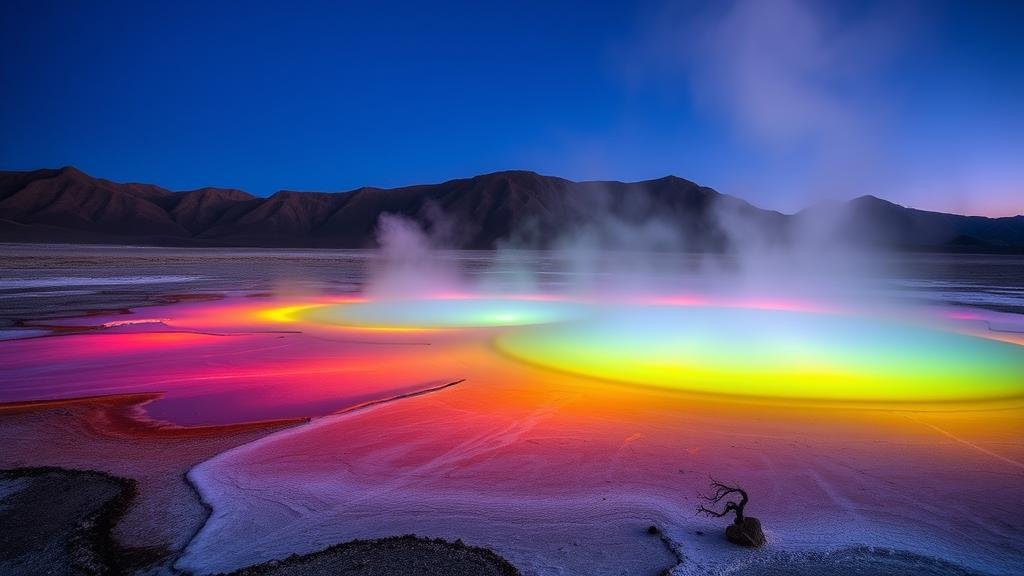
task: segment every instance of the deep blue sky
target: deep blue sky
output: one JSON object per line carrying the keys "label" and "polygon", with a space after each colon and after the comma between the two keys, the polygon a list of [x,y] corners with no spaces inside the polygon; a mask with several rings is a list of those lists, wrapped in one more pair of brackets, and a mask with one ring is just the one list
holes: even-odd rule
{"label": "deep blue sky", "polygon": [[230,2],[6,2],[0,8],[5,33],[0,36],[0,169],[23,169],[71,164],[97,176],[187,189],[207,185],[238,187],[264,196],[278,189],[343,190],[362,185],[394,186],[443,180],[503,169],[526,169],[576,179],[635,180],[677,174],[770,208],[792,211],[824,197],[849,197],[867,192],[923,208],[992,214],[1024,213],[1024,2],[821,3],[797,0],[696,3],[574,2],[414,2],[304,3],[302,8]]}

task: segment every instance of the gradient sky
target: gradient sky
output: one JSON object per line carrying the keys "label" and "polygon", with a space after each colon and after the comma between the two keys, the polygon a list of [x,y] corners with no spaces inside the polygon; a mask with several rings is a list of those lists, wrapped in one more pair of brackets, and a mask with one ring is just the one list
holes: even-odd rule
{"label": "gradient sky", "polygon": [[775,210],[793,211],[818,200],[872,194],[921,208],[991,215],[1024,214],[1024,2],[808,2],[800,0],[715,2],[511,2],[489,7],[482,2],[307,2],[301,7],[222,2],[59,2],[6,0],[1,6],[0,169],[23,169],[70,164],[112,180],[153,182],[175,190],[211,185],[237,187],[265,196],[278,189],[343,190],[362,185],[394,186],[437,181],[503,169],[527,169],[574,179],[638,180],[676,174]]}

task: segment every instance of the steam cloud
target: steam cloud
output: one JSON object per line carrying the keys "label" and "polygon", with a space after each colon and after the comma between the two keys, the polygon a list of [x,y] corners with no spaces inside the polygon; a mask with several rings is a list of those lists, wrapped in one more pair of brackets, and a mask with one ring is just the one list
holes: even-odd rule
{"label": "steam cloud", "polygon": [[[801,173],[780,175],[770,167],[755,186],[789,186],[779,194],[803,197],[801,205],[871,192],[887,172],[885,118],[887,112],[877,86],[901,39],[899,32],[904,17],[891,13],[836,14],[823,5],[797,0],[739,0],[729,3],[716,3],[695,18],[670,7],[658,14],[641,51],[659,73],[667,66],[685,73],[696,99],[712,113],[724,116],[739,138],[761,149],[767,158],[800,158]],[[836,243],[834,230],[846,220],[838,203],[805,212],[779,239],[743,202],[726,196],[711,207],[712,227],[706,234],[720,236],[728,251],[708,254],[680,229],[679,221],[650,209],[652,198],[632,197],[626,209],[612,206],[606,191],[594,190],[582,205],[587,206],[581,222],[564,223],[565,232],[548,244],[542,257],[528,250],[538,246],[531,232],[539,223],[523,221],[499,250],[492,269],[476,284],[468,287],[452,254],[442,256],[435,248],[458,248],[457,239],[449,232],[459,228],[434,207],[416,221],[390,216],[381,218],[378,235],[382,254],[370,285],[376,295],[401,295],[412,287],[421,292],[477,290],[523,293],[549,289],[592,295],[690,290],[736,293],[808,294],[844,297],[875,273],[878,259],[862,248]],[[738,166],[739,173],[757,173]]]}
{"label": "steam cloud", "polygon": [[[909,16],[887,7],[885,12],[865,8],[856,13],[841,13],[825,4],[798,0],[742,0],[714,5],[716,10],[685,21],[670,16],[660,28],[660,48],[687,71],[695,98],[709,110],[725,117],[740,140],[756,148],[769,165],[749,171],[759,182],[736,183],[742,187],[783,183],[774,192],[802,206],[825,199],[847,198],[873,191],[897,175],[888,144],[893,137],[885,130],[894,100],[884,87],[885,76],[908,29]],[[787,174],[770,165],[786,166]]]}

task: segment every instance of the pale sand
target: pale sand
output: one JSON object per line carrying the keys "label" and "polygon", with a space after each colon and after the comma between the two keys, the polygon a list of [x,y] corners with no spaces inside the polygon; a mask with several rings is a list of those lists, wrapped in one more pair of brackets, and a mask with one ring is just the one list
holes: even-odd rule
{"label": "pale sand", "polygon": [[[409,533],[453,539],[493,549],[526,574],[654,574],[676,565],[673,555],[644,529],[657,524],[686,556],[675,574],[713,574],[791,554],[870,546],[941,558],[977,571],[1008,575],[1024,572],[1022,470],[1014,464],[1024,456],[1019,434],[1022,411],[906,413],[902,411],[748,406],[708,403],[657,391],[607,391],[610,409],[592,409],[605,401],[600,385],[567,386],[564,379],[535,375],[503,384],[475,385],[472,376],[459,386],[350,414],[325,417],[226,452],[194,468],[190,476],[215,511],[177,565],[201,573],[230,570],[351,539]],[[762,550],[739,549],[720,538],[724,522],[695,516],[696,494],[706,487],[709,473],[742,483],[752,495],[749,513],[763,519],[770,545]]]}

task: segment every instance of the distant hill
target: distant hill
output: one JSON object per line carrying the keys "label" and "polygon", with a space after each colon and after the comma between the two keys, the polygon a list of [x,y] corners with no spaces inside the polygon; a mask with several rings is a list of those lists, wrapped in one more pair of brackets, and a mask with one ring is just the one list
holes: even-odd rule
{"label": "distant hill", "polygon": [[835,236],[865,243],[888,246],[914,248],[946,248],[952,250],[960,250],[970,247],[978,248],[1001,249],[1024,248],[1024,215],[996,218],[950,214],[908,208],[867,194],[845,203],[838,212],[834,206],[819,206],[802,211],[796,215],[797,220],[814,217],[821,212],[829,211],[838,214],[834,221]]}
{"label": "distant hill", "polygon": [[67,242],[194,246],[314,247],[361,248],[375,246],[378,218],[384,214],[397,214],[416,221],[444,245],[461,248],[492,248],[506,241],[516,246],[545,247],[578,233],[609,246],[697,250],[726,250],[736,240],[779,245],[802,238],[797,231],[827,221],[829,237],[840,241],[916,249],[961,250],[1024,250],[1024,216],[1001,218],[973,217],[913,210],[868,195],[842,204],[820,205],[790,216],[754,207],[744,201],[674,176],[639,182],[576,182],[524,171],[505,171],[435,184],[386,189],[366,187],[338,193],[280,191],[264,199],[239,190],[212,188],[175,192],[153,185],[110,182],[69,167],[22,172],[0,172],[0,242]]}

